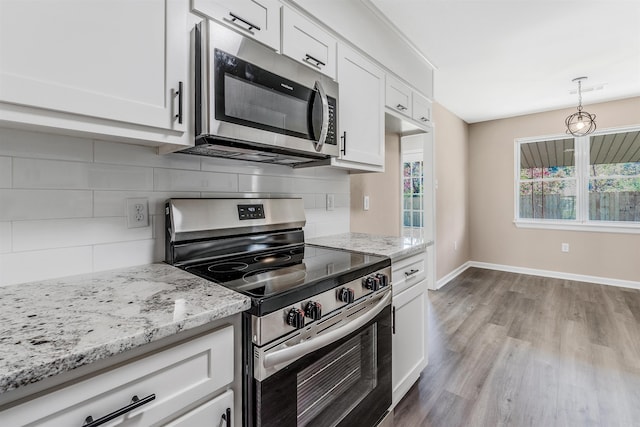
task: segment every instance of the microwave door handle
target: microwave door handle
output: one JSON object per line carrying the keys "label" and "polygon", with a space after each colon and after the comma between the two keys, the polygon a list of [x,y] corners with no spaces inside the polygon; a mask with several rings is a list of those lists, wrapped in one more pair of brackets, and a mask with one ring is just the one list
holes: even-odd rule
{"label": "microwave door handle", "polygon": [[317,152],[321,152],[327,136],[329,123],[329,117],[328,100],[326,94],[322,85],[320,81],[316,81],[314,87],[317,91],[320,96],[322,105],[322,123],[320,135],[318,141],[314,143],[314,147]]}
{"label": "microwave door handle", "polygon": [[361,328],[376,317],[391,301],[392,292],[385,292],[377,304],[364,314],[360,316],[343,326],[336,329],[314,337],[301,343],[275,351],[271,353],[265,354],[263,362],[264,369],[268,369],[281,364],[293,361],[312,352],[313,352],[354,332]]}

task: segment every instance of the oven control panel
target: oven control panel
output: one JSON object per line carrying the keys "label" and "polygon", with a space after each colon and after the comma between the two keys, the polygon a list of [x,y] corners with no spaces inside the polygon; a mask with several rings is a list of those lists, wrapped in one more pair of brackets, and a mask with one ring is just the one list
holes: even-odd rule
{"label": "oven control panel", "polygon": [[348,282],[305,299],[276,311],[260,317],[252,315],[252,340],[254,344],[261,346],[295,331],[311,327],[317,322],[323,322],[344,308],[358,303],[369,296],[391,285],[391,268],[387,267]]}
{"label": "oven control panel", "polygon": [[244,204],[240,205],[237,205],[238,213],[239,220],[265,219],[265,215],[264,208],[263,204]]}

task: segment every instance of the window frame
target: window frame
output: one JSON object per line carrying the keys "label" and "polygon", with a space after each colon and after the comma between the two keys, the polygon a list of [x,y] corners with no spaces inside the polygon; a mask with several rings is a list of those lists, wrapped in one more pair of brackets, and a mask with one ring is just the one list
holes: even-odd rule
{"label": "window frame", "polygon": [[514,223],[516,227],[522,228],[566,230],[618,233],[640,234],[640,221],[606,221],[589,219],[589,196],[590,136],[605,135],[629,132],[640,131],[640,125],[615,128],[603,129],[583,137],[574,137],[574,151],[576,171],[576,219],[550,219],[520,218],[520,186],[524,182],[520,177],[520,170],[521,160],[520,153],[522,144],[540,142],[551,140],[566,139],[572,136],[565,134],[557,134],[534,137],[518,138],[514,139]]}

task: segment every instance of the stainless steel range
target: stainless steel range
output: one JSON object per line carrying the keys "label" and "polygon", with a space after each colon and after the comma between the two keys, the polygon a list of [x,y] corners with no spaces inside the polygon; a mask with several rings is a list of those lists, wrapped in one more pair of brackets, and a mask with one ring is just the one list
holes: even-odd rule
{"label": "stainless steel range", "polygon": [[302,199],[170,199],[166,205],[166,262],[251,297],[253,307],[243,314],[243,360],[245,376],[243,387],[244,426],[374,426],[391,418],[387,416],[391,401],[391,321],[390,262],[388,258],[304,244],[304,207]]}

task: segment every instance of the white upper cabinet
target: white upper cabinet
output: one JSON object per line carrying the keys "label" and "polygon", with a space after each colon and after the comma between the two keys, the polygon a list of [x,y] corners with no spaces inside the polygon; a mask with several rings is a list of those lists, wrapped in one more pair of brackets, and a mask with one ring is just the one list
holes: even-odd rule
{"label": "white upper cabinet", "polygon": [[339,159],[333,159],[333,165],[361,171],[383,171],[385,158],[384,131],[384,84],[385,78],[383,70],[348,46],[340,44],[338,61],[339,101],[339,119],[338,124],[340,135],[341,150]]}
{"label": "white upper cabinet", "polygon": [[118,0],[68,0],[64,1],[2,0],[0,4],[0,121],[20,126],[88,132],[93,135],[123,137],[155,142],[184,143],[187,126],[186,111],[188,75],[189,32],[187,26],[188,8],[182,0],[152,0],[140,1]]}
{"label": "white upper cabinet", "polygon": [[281,5],[278,0],[192,0],[193,10],[225,24],[246,36],[254,39],[270,47],[276,51],[280,50],[280,9]]}
{"label": "white upper cabinet", "polygon": [[412,118],[417,121],[426,124],[430,124],[431,120],[432,103],[429,99],[416,92],[412,92]]}
{"label": "white upper cabinet", "polygon": [[407,122],[413,122],[423,129],[429,129],[432,124],[431,120],[432,102],[427,98],[393,76],[394,75],[386,74],[386,97],[385,104],[390,111],[394,114],[410,120]]}
{"label": "white upper cabinet", "polygon": [[409,117],[412,117],[412,91],[410,87],[390,75],[387,75],[386,84],[386,104],[389,108]]}
{"label": "white upper cabinet", "polygon": [[337,41],[332,36],[310,20],[288,7],[283,6],[282,13],[282,53],[336,80],[336,51]]}

